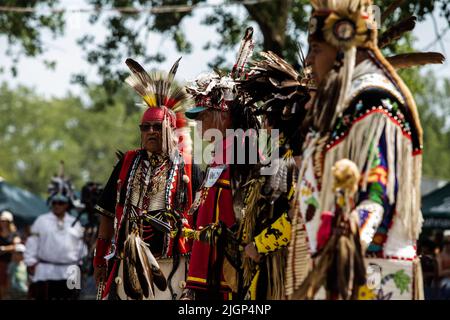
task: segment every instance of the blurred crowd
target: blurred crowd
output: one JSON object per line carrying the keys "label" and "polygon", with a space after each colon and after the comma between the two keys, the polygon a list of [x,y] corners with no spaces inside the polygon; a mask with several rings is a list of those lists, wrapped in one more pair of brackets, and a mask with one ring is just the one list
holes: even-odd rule
{"label": "blurred crowd", "polygon": [[444,231],[437,231],[420,242],[421,261],[423,274],[425,297],[426,300],[450,300],[450,230],[446,230]]}
{"label": "blurred crowd", "polygon": [[27,268],[24,261],[24,255],[26,248],[24,244],[26,240],[26,235],[20,235],[14,223],[14,218],[12,213],[8,211],[3,211],[0,215],[0,299],[23,299],[27,298],[29,283]]}
{"label": "blurred crowd", "polygon": [[[31,227],[31,231],[26,228],[19,232],[14,223],[14,217],[12,213],[5,210],[0,213],[0,300],[7,299],[21,300],[26,299],[79,299],[80,289],[75,286],[69,289],[67,282],[67,266],[73,262],[77,265],[77,261],[67,261],[68,256],[72,259],[81,259],[86,253],[82,240],[82,231],[81,224],[77,229],[69,228],[75,218],[71,216],[66,217],[69,224],[67,230],[59,235],[59,242],[52,242],[49,252],[58,252],[58,261],[52,261],[56,265],[51,266],[47,263],[35,258],[38,250],[45,255],[45,243],[36,241],[36,236],[33,232],[38,228],[39,222]],[[421,259],[426,300],[450,299],[450,230],[437,231],[420,242]],[[65,210],[64,201],[52,201],[52,212],[42,216],[49,218],[49,214],[57,217],[58,211]],[[40,275],[36,276],[36,267],[39,261],[42,265]],[[61,256],[61,251],[57,247],[61,248],[67,252]],[[42,238],[46,238],[43,233]]]}
{"label": "blurred crowd", "polygon": [[48,300],[74,300],[79,298],[80,294],[82,273],[81,269],[83,260],[87,255],[87,249],[84,239],[84,229],[76,218],[67,213],[69,205],[68,198],[61,196],[52,197],[51,206],[51,211],[40,216],[36,219],[31,228],[18,232],[14,222],[14,215],[8,211],[2,211],[0,215],[0,299],[6,299],[21,300],[25,299]]}

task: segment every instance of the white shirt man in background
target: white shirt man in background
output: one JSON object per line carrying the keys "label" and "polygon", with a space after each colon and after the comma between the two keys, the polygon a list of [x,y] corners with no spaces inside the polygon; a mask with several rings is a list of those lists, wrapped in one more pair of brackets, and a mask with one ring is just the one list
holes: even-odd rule
{"label": "white shirt man in background", "polygon": [[86,254],[87,250],[83,240],[83,228],[79,222],[74,223],[76,218],[67,213],[70,206],[70,198],[64,195],[58,194],[51,197],[51,212],[40,216],[34,223],[31,228],[31,235],[26,242],[25,262],[31,275],[31,279],[32,285],[30,289],[30,294],[32,298],[39,300],[72,300],[78,298],[80,290],[81,271],[79,267],[81,260]]}

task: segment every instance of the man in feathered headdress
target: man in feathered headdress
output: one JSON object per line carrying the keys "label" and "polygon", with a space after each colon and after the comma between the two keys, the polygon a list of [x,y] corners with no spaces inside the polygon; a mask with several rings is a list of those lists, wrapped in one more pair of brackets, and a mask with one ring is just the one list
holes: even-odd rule
{"label": "man in feathered headdress", "polygon": [[[373,15],[372,1],[366,0],[314,0],[309,29],[310,50],[307,58],[318,84],[318,91],[308,117],[310,130],[304,142],[297,197],[299,206],[293,220],[293,238],[299,231],[298,226],[305,220],[311,253],[318,256],[317,265],[303,285],[295,282],[293,298],[311,298],[323,284],[330,299],[415,299],[422,298],[421,273],[416,252],[416,241],[421,229],[420,193],[422,140],[422,133],[417,108],[410,92],[393,67],[382,54],[377,44],[377,25]],[[356,193],[344,202],[336,195],[332,175],[340,170],[335,164],[342,159],[352,160],[361,175]],[[364,253],[372,271],[366,281],[364,261],[360,257]],[[288,265],[297,263],[295,243],[291,243],[293,255],[288,259]],[[338,217],[340,213],[345,212],[344,208],[352,207],[349,221]],[[353,221],[360,229],[355,231]],[[336,225],[336,221],[345,221],[340,225]]]}
{"label": "man in feathered headdress", "polygon": [[[240,267],[239,254],[239,244],[235,239],[236,229],[242,216],[240,211],[241,199],[238,195],[241,187],[240,182],[244,181],[248,167],[243,164],[236,163],[235,144],[235,128],[245,131],[258,128],[257,121],[252,113],[235,100],[236,96],[236,79],[245,74],[245,64],[253,49],[252,36],[253,32],[252,28],[248,28],[241,43],[237,61],[230,75],[221,75],[215,72],[200,75],[187,89],[196,102],[196,107],[185,112],[187,117],[196,121],[202,138],[214,143],[215,148],[212,160],[208,166],[204,182],[198,196],[191,209],[194,212],[198,212],[194,233],[196,234],[189,266],[189,272],[187,284],[186,299],[209,300],[228,300],[236,296],[238,288],[238,275]],[[242,146],[238,142],[237,150]],[[252,137],[257,137],[254,131]]]}
{"label": "man in feathered headdress", "polygon": [[[262,117],[263,128],[266,129],[271,141],[270,148],[267,153],[271,160],[273,168],[269,171],[268,166],[261,163],[261,167],[256,167],[245,184],[243,202],[245,216],[242,220],[239,235],[242,242],[246,244],[243,254],[241,290],[245,299],[258,300],[284,299],[286,293],[285,286],[291,279],[292,271],[285,272],[286,249],[291,239],[291,225],[288,213],[291,209],[298,173],[295,158],[299,153],[301,131],[299,126],[305,115],[305,106],[310,98],[311,80],[306,69],[297,71],[285,61],[272,52],[261,52],[259,61],[251,62],[252,67],[246,78],[238,83],[239,92],[250,106],[258,102],[262,103],[254,112]],[[302,66],[305,58],[302,56]]]}
{"label": "man in feathered headdress", "polygon": [[191,203],[192,186],[191,181],[190,137],[185,128],[186,122],[181,112],[189,100],[187,94],[173,83],[178,66],[179,60],[173,65],[168,75],[147,73],[138,63],[128,58],[126,62],[133,74],[125,80],[143,99],[148,108],[144,113],[139,124],[142,148],[126,152],[115,167],[100,199],[96,207],[102,216],[94,261],[95,274],[100,290],[102,298],[117,299],[179,299],[185,284],[187,269],[186,257],[190,251],[190,243],[181,235],[183,227],[189,226],[187,211]]}
{"label": "man in feathered headdress", "polygon": [[51,207],[51,212],[41,215],[36,219],[31,228],[31,234],[26,243],[26,250],[24,254],[24,259],[31,277],[30,294],[31,298],[39,300],[70,300],[77,299],[80,293],[81,281],[80,267],[83,258],[87,253],[87,249],[83,240],[84,230],[80,223],[74,217],[69,214],[69,210],[78,205],[71,182],[64,176],[63,165],[61,165],[61,173],[52,178],[48,188],[49,195],[48,202]]}

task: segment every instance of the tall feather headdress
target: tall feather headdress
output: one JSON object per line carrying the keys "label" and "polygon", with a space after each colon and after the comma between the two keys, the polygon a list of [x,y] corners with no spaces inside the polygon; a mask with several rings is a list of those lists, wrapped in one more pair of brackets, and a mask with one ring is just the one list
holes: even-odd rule
{"label": "tall feather headdress", "polygon": [[174,82],[174,80],[181,58],[181,56],[173,65],[167,75],[163,73],[159,72],[148,73],[138,62],[130,58],[126,59],[126,64],[133,73],[124,81],[128,84],[141,96],[149,108],[165,107],[175,112],[181,112],[189,101],[189,97],[182,87],[177,86]]}
{"label": "tall feather headdress", "polygon": [[[186,154],[190,153],[192,144],[187,126],[187,121],[184,115],[184,111],[191,102],[189,95],[184,88],[175,84],[174,80],[181,58],[175,62],[168,73],[156,72],[148,73],[139,63],[129,57],[126,62],[132,74],[124,81],[133,88],[144,101],[148,108],[144,113],[141,122],[155,121],[159,121],[163,123],[163,151],[172,155],[176,144],[178,144],[178,149]],[[172,129],[177,129],[175,133]]]}

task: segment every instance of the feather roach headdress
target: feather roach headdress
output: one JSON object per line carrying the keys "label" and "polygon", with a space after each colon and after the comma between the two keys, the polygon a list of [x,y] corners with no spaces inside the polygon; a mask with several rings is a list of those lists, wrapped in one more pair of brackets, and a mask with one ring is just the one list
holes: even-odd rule
{"label": "feather roach headdress", "polygon": [[[139,63],[129,58],[126,63],[132,73],[125,81],[129,85],[141,96],[148,108],[142,116],[141,123],[153,121],[163,122],[163,152],[172,155],[175,145],[179,144],[181,150],[186,152],[190,151],[189,134],[183,131],[186,126],[186,120],[184,116],[185,107],[190,104],[190,97],[183,88],[174,84],[174,80],[181,58],[176,61],[167,75],[163,73],[159,72],[148,73]],[[177,132],[173,131],[178,128]]]}
{"label": "feather roach headdress", "polygon": [[66,177],[64,171],[64,161],[60,161],[60,165],[59,172],[52,177],[48,185],[47,189],[49,195],[47,199],[47,204],[49,204],[55,200],[66,201],[70,206],[80,210],[84,208],[84,207],[76,196],[74,190],[71,180]]}
{"label": "feather roach headdress", "polygon": [[196,107],[186,112],[186,117],[193,119],[201,112],[209,108],[222,111],[228,111],[231,104],[236,97],[236,81],[246,75],[247,69],[246,67],[248,58],[252,55],[254,47],[253,40],[253,28],[250,27],[246,29],[243,39],[241,41],[239,52],[238,51],[236,62],[233,67],[231,73],[227,75],[216,70],[213,72],[201,74],[185,88],[195,101]]}
{"label": "feather roach headdress", "polygon": [[291,138],[289,144],[296,149],[292,143],[300,143],[300,139],[296,133],[300,132],[299,125],[304,117],[305,113],[305,105],[310,99],[309,91],[315,87],[309,71],[311,69],[305,67],[305,60],[302,52],[300,49],[300,70],[298,71],[292,66],[273,52],[260,52],[260,60],[255,60],[249,63],[250,69],[245,78],[238,81],[238,88],[240,95],[244,96],[245,103],[249,108],[253,108],[256,115],[264,115],[271,128],[278,129],[287,137]]}
{"label": "feather roach headdress", "polygon": [[244,94],[248,96],[248,104],[252,104],[263,100],[266,103],[261,107],[264,111],[274,105],[273,100],[295,101],[299,98],[305,96],[305,94],[313,85],[309,72],[304,68],[304,57],[301,53],[301,63],[302,67],[300,71],[296,71],[291,65],[274,53],[270,51],[268,52],[262,52],[259,54],[261,59],[250,62],[250,71],[245,79],[238,81],[238,87]]}

